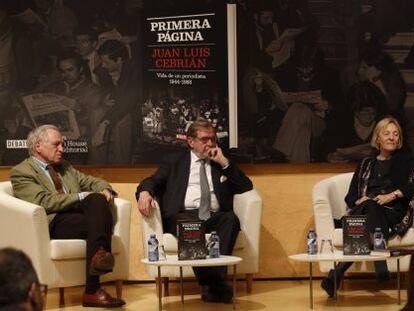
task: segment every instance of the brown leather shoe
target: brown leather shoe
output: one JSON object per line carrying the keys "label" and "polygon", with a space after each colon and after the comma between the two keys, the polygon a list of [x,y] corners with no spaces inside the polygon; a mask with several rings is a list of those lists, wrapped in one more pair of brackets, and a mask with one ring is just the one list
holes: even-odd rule
{"label": "brown leather shoe", "polygon": [[105,308],[120,307],[125,304],[124,300],[112,297],[111,295],[101,288],[100,288],[93,294],[88,294],[84,293],[82,299],[82,305],[85,307],[98,307]]}
{"label": "brown leather shoe", "polygon": [[89,272],[90,275],[99,275],[107,273],[112,271],[114,264],[114,256],[109,252],[108,252],[101,247],[96,251],[96,252],[92,258],[91,261]]}

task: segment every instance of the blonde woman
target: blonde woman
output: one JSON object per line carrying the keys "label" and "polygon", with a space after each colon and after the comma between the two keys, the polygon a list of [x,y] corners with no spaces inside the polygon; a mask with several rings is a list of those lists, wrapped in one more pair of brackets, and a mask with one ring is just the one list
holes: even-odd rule
{"label": "blonde woman", "polygon": [[[373,233],[377,227],[381,229],[386,239],[395,234],[404,235],[411,224],[403,221],[404,216],[411,211],[409,204],[414,192],[413,173],[414,164],[410,156],[400,151],[402,144],[402,131],[397,119],[387,116],[376,124],[371,141],[371,146],[377,149],[377,154],[372,157],[364,158],[358,166],[353,176],[345,201],[348,207],[348,215],[366,215],[369,232]],[[334,293],[334,270],[330,270],[328,277],[322,280],[321,287],[332,297]],[[389,276],[386,261],[374,262],[378,280],[388,280]],[[353,263],[342,263],[336,267],[337,285],[341,280],[345,272]]]}

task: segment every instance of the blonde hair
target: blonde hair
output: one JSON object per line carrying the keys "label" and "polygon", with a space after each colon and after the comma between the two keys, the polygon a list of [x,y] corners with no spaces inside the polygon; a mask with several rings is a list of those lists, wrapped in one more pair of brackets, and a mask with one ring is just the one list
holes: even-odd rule
{"label": "blonde hair", "polygon": [[379,121],[375,127],[373,133],[371,140],[371,146],[379,150],[379,146],[378,139],[381,132],[385,130],[386,127],[390,124],[394,124],[397,128],[399,136],[399,139],[397,149],[400,149],[402,146],[403,140],[401,127],[397,120],[393,117],[386,117]]}

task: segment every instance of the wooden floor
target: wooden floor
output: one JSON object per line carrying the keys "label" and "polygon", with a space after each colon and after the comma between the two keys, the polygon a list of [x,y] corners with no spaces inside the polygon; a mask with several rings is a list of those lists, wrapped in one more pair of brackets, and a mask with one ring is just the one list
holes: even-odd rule
{"label": "wooden floor", "polygon": [[[406,300],[406,290],[401,290],[401,305],[397,305],[398,299],[395,280],[388,283],[377,284],[375,280],[347,280],[339,293],[337,301],[327,297],[319,285],[320,281],[314,280],[314,310],[337,310],[368,311],[372,310],[391,311],[400,310]],[[291,311],[309,310],[309,281],[254,281],[252,294],[246,294],[243,282],[237,282],[237,310],[243,311],[248,310],[276,310]],[[181,310],[214,311],[232,310],[232,305],[204,303],[200,298],[199,287],[193,282],[185,282],[184,287],[185,294],[183,306],[180,301],[179,285],[175,283],[170,284],[170,296],[163,298],[163,309],[168,311]],[[130,284],[124,286],[123,297],[127,303],[121,310],[146,311],[158,310],[158,302],[155,290],[155,284],[151,283],[144,284]],[[80,301],[82,292],[82,287],[65,289],[65,295],[66,303],[64,308],[59,308],[58,301],[58,289],[49,290],[46,310],[72,311],[81,310],[99,310],[95,308],[83,308]],[[107,284],[106,288],[111,294],[115,294],[115,287]]]}

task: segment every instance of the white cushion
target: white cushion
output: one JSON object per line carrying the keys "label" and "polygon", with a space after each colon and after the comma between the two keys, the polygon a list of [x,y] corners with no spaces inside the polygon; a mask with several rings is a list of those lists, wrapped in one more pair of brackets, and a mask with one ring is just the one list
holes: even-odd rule
{"label": "white cushion", "polygon": [[[57,260],[80,259],[86,259],[86,241],[79,239],[57,239],[50,241],[51,247],[51,256],[50,254],[52,260]],[[121,241],[119,236],[112,236],[112,253],[115,255],[119,253],[121,248]]]}

